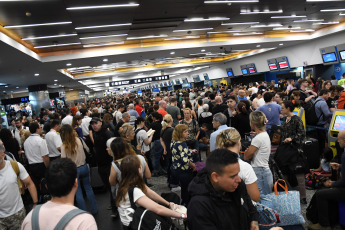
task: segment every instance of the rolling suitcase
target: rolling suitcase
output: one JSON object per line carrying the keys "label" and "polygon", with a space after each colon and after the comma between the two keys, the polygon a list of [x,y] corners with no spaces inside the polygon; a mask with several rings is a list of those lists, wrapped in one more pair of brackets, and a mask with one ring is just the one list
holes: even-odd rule
{"label": "rolling suitcase", "polygon": [[306,138],[303,143],[302,149],[307,159],[308,165],[308,169],[317,169],[320,165],[320,156],[321,154],[319,150],[319,144],[317,139],[311,138]]}
{"label": "rolling suitcase", "polygon": [[94,189],[102,189],[104,188],[104,184],[98,172],[98,167],[90,167],[90,179],[91,187]]}

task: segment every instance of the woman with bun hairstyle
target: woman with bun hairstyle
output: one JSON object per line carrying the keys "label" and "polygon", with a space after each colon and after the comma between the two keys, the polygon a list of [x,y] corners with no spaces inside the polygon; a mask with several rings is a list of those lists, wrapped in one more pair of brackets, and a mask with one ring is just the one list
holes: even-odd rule
{"label": "woman with bun hairstyle", "polygon": [[[258,202],[260,198],[260,194],[256,181],[257,181],[257,177],[251,165],[244,161],[240,159],[239,160],[240,170],[239,175],[246,185],[247,190],[249,195],[253,201]],[[216,139],[217,147],[218,148],[225,148],[235,153],[239,154],[239,152],[241,148],[241,137],[239,133],[236,129],[232,128],[224,130],[223,131],[219,133]]]}
{"label": "woman with bun hairstyle", "polygon": [[255,131],[255,137],[252,139],[251,144],[246,151],[244,155],[244,160],[246,161],[251,160],[251,164],[255,172],[258,179],[257,183],[260,193],[265,195],[271,193],[273,185],[273,176],[269,167],[269,159],[271,151],[271,143],[270,138],[266,130],[266,125],[267,121],[266,117],[264,113],[260,111],[254,111],[249,116],[251,128]]}
{"label": "woman with bun hairstyle", "polygon": [[249,133],[251,130],[249,119],[249,115],[250,111],[249,111],[245,102],[244,101],[240,101],[242,102],[239,102],[236,108],[236,114],[234,118],[232,120],[232,124],[235,129],[240,133],[242,139],[246,138],[245,137],[245,133]]}

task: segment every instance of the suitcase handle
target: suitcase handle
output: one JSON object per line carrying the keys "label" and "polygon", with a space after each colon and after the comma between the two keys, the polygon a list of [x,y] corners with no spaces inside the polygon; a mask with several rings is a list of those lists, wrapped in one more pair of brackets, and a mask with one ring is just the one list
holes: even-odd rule
{"label": "suitcase handle", "polygon": [[[276,195],[278,195],[277,185],[278,185],[285,190],[285,193],[288,194],[288,189],[287,185],[285,181],[281,179],[279,179],[275,182],[274,187],[275,196]],[[280,181],[284,182],[285,185],[284,186],[280,183],[278,182]]]}

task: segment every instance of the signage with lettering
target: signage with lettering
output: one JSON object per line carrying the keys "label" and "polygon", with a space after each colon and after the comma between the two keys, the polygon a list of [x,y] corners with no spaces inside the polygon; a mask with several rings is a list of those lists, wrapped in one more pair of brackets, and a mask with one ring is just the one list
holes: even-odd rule
{"label": "signage with lettering", "polygon": [[119,81],[110,82],[109,85],[110,87],[117,86],[127,85],[134,84],[143,83],[152,82],[156,81],[169,80],[169,75],[161,75],[163,76],[148,77],[146,78],[134,79]]}

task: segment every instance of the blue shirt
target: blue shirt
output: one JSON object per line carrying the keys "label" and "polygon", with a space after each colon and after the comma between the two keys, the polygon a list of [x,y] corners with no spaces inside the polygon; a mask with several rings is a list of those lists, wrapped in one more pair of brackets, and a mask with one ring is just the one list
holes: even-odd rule
{"label": "blue shirt", "polygon": [[243,96],[245,97],[242,97],[238,96],[238,101],[245,100],[247,100],[247,97]]}
{"label": "blue shirt", "polygon": [[316,101],[313,103],[317,103],[315,105],[315,111],[316,115],[319,119],[317,125],[323,125],[330,121],[330,120],[332,117],[333,113],[330,111],[328,106],[327,103],[323,97],[318,97]]}
{"label": "blue shirt", "polygon": [[274,125],[280,125],[280,120],[281,106],[277,104],[265,104],[257,109],[257,111],[260,111],[264,113],[265,114],[268,121],[268,122],[266,125],[266,130],[270,130],[273,124]]}
{"label": "blue shirt", "polygon": [[216,149],[216,139],[218,134],[222,131],[226,129],[228,129],[230,128],[226,125],[222,125],[220,126],[219,126],[217,130],[213,132],[210,136],[210,152],[211,152]]}

